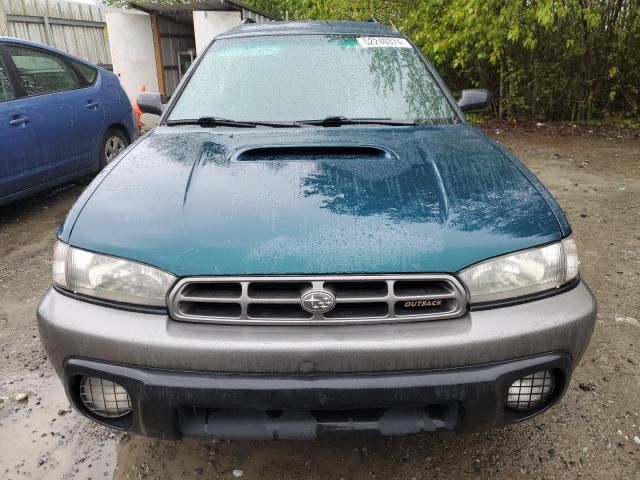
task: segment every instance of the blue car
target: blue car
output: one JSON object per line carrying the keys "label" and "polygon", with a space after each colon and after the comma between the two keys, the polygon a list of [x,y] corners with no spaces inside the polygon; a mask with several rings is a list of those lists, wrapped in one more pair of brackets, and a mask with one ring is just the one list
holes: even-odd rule
{"label": "blue car", "polygon": [[19,39],[0,37],[0,206],[59,184],[97,171],[106,165],[137,136],[136,124],[131,105],[117,78],[113,73],[78,58],[55,49]]}

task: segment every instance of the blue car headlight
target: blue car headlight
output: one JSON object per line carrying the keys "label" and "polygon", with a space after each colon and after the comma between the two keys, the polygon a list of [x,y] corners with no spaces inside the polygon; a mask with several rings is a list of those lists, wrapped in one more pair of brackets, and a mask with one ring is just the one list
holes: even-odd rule
{"label": "blue car headlight", "polygon": [[53,282],[56,286],[74,293],[116,302],[148,306],[166,306],[166,296],[176,277],[162,270],[144,264],[106,255],[99,254],[72,247],[58,240],[54,248],[53,273]]}
{"label": "blue car headlight", "polygon": [[578,276],[579,261],[575,242],[570,236],[559,242],[536,248],[526,250],[491,259],[472,266],[460,272],[460,277],[469,290],[471,303],[484,303],[520,297],[558,288],[574,279]]}

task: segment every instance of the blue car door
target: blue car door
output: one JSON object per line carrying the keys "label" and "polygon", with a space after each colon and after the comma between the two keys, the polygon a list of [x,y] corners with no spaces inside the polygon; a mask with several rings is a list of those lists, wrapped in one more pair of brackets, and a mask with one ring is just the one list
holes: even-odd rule
{"label": "blue car door", "polygon": [[15,193],[25,190],[34,185],[34,179],[31,174],[39,169],[42,160],[36,135],[30,113],[23,99],[16,99],[6,63],[3,59],[2,47],[0,44],[0,202]]}
{"label": "blue car door", "polygon": [[55,180],[84,171],[96,170],[98,164],[98,143],[101,138],[104,119],[104,109],[99,97],[95,80],[93,85],[87,85],[84,77],[74,70],[70,59],[56,53],[34,47],[17,44],[6,44],[7,57],[12,61],[17,81],[16,93],[23,96],[26,101],[39,142],[43,165],[43,172],[49,180]]}
{"label": "blue car door", "polygon": [[74,108],[74,112],[77,119],[77,148],[89,166],[97,167],[100,155],[99,149],[102,139],[106,118],[106,110],[110,105],[105,105],[102,93],[102,76],[99,70],[69,58],[69,63],[73,68],[81,84],[81,88],[68,93],[68,100]]}

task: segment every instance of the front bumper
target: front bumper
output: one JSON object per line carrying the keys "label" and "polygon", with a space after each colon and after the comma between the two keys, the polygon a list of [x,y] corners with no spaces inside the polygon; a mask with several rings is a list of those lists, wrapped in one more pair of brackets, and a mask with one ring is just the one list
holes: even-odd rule
{"label": "front bumper", "polygon": [[[504,416],[504,396],[513,375],[522,375],[548,365],[559,373],[560,391],[565,388],[572,371],[584,352],[593,332],[596,314],[595,298],[582,281],[575,288],[548,298],[491,310],[471,311],[458,319],[394,324],[327,326],[254,326],[178,323],[165,314],[136,313],[92,304],[69,297],[50,288],[38,307],[39,332],[53,366],[69,387],[83,368],[116,376],[124,386],[129,378],[136,410],[131,424],[124,427],[150,436],[195,436],[211,408],[226,407],[252,407],[250,398],[260,390],[255,407],[263,413],[270,409],[303,408],[308,413],[315,408],[347,411],[367,407],[369,398],[375,399],[370,408],[409,408],[412,413],[392,411],[406,420],[398,423],[432,425],[424,415],[424,407],[445,405],[447,414],[430,412],[428,417],[442,419],[433,429],[468,430],[483,429],[525,417]],[[242,417],[226,417],[230,424],[274,425],[273,418]],[[320,428],[308,417],[295,417],[290,423],[302,422],[304,431],[330,429],[322,421]],[[374,430],[385,430],[373,416],[368,421]],[[273,435],[272,427],[261,427],[262,436]],[[237,385],[244,385],[241,396],[236,395]],[[381,396],[373,395],[369,388],[384,392]],[[328,424],[345,425],[332,417]],[[187,389],[176,388],[186,382]],[[216,417],[217,426],[225,424]],[[190,410],[197,419],[185,414]],[[292,386],[280,389],[281,383]]]}
{"label": "front bumper", "polygon": [[40,334],[50,360],[60,375],[67,358],[82,357],[107,362],[163,369],[248,374],[370,373],[432,370],[493,363],[556,351],[567,351],[575,363],[580,359],[589,342],[595,322],[596,310],[595,300],[585,283],[581,283],[569,291],[544,299],[507,307],[471,312],[457,319],[393,324],[314,326],[256,326],[199,324],[174,321],[165,314],[138,313],[96,305],[65,296],[52,289],[47,291],[38,308]]}

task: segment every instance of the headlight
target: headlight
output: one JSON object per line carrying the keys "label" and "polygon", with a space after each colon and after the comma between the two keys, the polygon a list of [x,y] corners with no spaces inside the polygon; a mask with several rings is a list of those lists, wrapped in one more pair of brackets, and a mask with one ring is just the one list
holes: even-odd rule
{"label": "headlight", "polygon": [[471,303],[489,302],[528,295],[559,287],[577,277],[579,264],[576,245],[572,238],[568,237],[562,241],[539,248],[532,249],[496,258],[477,264],[461,272],[460,276],[467,286],[471,296]]}
{"label": "headlight", "polygon": [[105,255],[97,254],[72,247],[58,240],[54,248],[53,273],[53,281],[57,286],[75,293],[118,302],[150,306],[166,306],[166,294],[176,278],[172,275],[156,268],[139,263]]}

